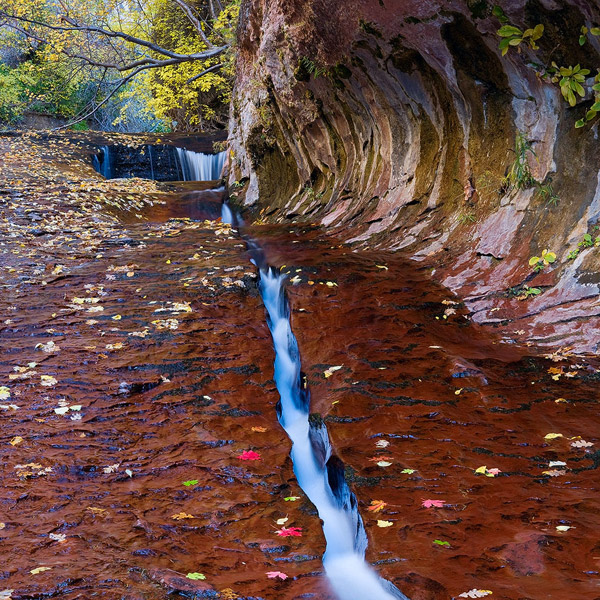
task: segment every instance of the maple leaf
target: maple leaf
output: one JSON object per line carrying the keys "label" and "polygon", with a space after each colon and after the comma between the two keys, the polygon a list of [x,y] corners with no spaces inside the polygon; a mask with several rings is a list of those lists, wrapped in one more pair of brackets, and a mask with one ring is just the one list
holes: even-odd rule
{"label": "maple leaf", "polygon": [[384,509],[387,505],[387,503],[383,501],[379,500],[373,500],[367,510],[373,512],[378,512]]}
{"label": "maple leaf", "polygon": [[586,441],[582,439],[572,442],[570,445],[575,448],[584,448],[593,446],[594,444]]}
{"label": "maple leaf", "polygon": [[302,527],[283,527],[275,532],[276,534],[282,537],[302,537]]}
{"label": "maple leaf", "polygon": [[467,592],[460,593],[459,597],[468,598],[481,598],[492,594],[493,592],[489,590],[477,589],[473,588]]}
{"label": "maple leaf", "polygon": [[430,508],[433,507],[437,508],[441,508],[443,507],[445,502],[444,500],[439,500],[427,499],[422,501],[422,506],[426,508]]}
{"label": "maple leaf", "polygon": [[266,572],[267,577],[270,578],[278,578],[284,580],[288,578],[288,575],[280,571],[269,571],[271,572]]}
{"label": "maple leaf", "polygon": [[241,453],[238,457],[241,460],[260,460],[260,454],[257,453],[251,450],[249,450]]}
{"label": "maple leaf", "polygon": [[385,520],[377,520],[377,526],[383,528],[391,527],[393,524],[393,522]]}

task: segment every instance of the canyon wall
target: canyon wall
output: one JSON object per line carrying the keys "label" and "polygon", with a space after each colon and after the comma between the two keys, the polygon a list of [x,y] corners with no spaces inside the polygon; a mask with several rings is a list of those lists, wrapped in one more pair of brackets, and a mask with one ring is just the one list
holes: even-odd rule
{"label": "canyon wall", "polygon": [[[600,8],[590,0],[507,0],[499,3],[512,24],[524,29],[540,23],[546,27],[537,51],[513,48],[503,57],[498,47],[500,23],[486,0],[346,0],[243,0],[238,40],[239,52],[230,128],[231,181],[246,183],[238,199],[263,221],[320,223],[357,247],[397,249],[414,259],[465,301],[475,321],[499,328],[506,339],[554,349],[569,346],[576,352],[596,352],[600,335],[600,247],[580,248],[576,258],[572,253],[587,234],[600,236],[600,145],[597,122],[576,130],[574,124],[592,103],[591,91],[572,108],[562,97],[558,86],[539,77],[531,63],[567,65],[600,66],[600,38],[588,35],[584,46],[579,45],[580,28],[600,25]],[[534,178],[544,185],[512,189],[502,180],[515,158],[515,137],[520,131],[532,147],[527,157]],[[557,254],[556,262],[535,275],[527,262],[546,248]],[[542,293],[523,299],[526,286]]]}

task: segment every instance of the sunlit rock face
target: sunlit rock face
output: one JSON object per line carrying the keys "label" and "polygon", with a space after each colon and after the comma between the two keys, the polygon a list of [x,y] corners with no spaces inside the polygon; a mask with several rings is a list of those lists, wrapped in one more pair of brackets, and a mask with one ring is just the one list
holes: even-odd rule
{"label": "sunlit rock face", "polygon": [[[244,202],[262,211],[262,217],[279,221],[304,219],[338,229],[347,240],[362,246],[401,249],[433,270],[433,276],[465,299],[476,320],[525,332],[514,339],[557,347],[571,344],[581,352],[596,351],[600,256],[598,248],[584,249],[574,261],[566,258],[600,218],[600,147],[597,124],[575,130],[574,124],[591,104],[587,99],[570,109],[556,86],[539,78],[528,64],[532,61],[594,67],[600,64],[598,37],[579,47],[580,27],[600,24],[600,10],[592,0],[500,2],[511,23],[523,28],[541,23],[546,27],[538,51],[499,53],[497,30],[500,25],[487,1],[380,0],[316,1],[245,0],[239,31],[239,61],[230,132],[232,181],[248,178]],[[548,203],[535,189],[506,190],[501,181],[515,158],[515,136],[520,131],[530,141],[538,159],[528,154],[532,173],[539,182],[552,185],[558,203]],[[529,258],[548,248],[557,254],[557,262],[530,280]],[[544,292],[525,301],[514,298],[524,283]]]}

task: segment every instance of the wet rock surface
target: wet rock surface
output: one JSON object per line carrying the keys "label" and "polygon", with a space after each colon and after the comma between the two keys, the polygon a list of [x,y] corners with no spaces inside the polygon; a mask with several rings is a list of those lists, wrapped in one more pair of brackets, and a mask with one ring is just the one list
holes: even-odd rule
{"label": "wet rock surface", "polygon": [[[288,599],[303,598],[333,599],[322,573],[323,536],[317,514],[296,484],[288,454],[290,444],[276,419],[271,340],[244,244],[231,228],[213,220],[168,219],[169,207],[191,192],[141,180],[103,182],[71,143],[51,147],[35,139],[1,139],[0,185],[2,357],[0,364],[0,548],[6,559],[0,572],[0,591],[13,598],[144,598],[191,597]],[[482,330],[468,318],[468,311],[413,263],[389,252],[355,252],[317,229],[256,227],[248,232],[264,244],[270,262],[288,272],[293,331],[298,340],[316,419],[322,418],[357,499],[370,541],[366,559],[413,600],[448,599],[473,589],[493,590],[493,598],[597,598],[597,581],[597,365],[559,352],[546,359]],[[280,536],[282,518],[286,527],[301,527],[302,536]]]}
{"label": "wet rock surface", "polygon": [[[586,234],[597,235],[600,194],[598,171],[600,148],[596,127],[575,129],[575,121],[584,115],[587,104],[569,108],[556,86],[536,75],[531,65],[563,60],[565,64],[598,65],[600,58],[598,45],[578,46],[581,25],[600,22],[597,1],[499,2],[512,24],[524,29],[541,23],[545,28],[539,51],[501,54],[497,32],[501,24],[492,14],[493,3],[461,0],[357,1],[346,2],[247,0],[243,1],[239,58],[230,132],[233,154],[231,179],[247,182],[244,202],[261,210],[263,221],[321,223],[362,248],[401,249],[431,268],[436,279],[464,299],[477,321],[492,328],[507,322],[520,341],[555,348],[572,345],[579,353],[597,353],[600,330],[597,272],[600,264],[597,248],[586,248],[575,261],[568,258]],[[536,154],[527,156],[534,178],[552,189],[556,198],[545,197],[533,188],[508,190],[502,180],[515,159],[515,134],[522,132]],[[535,278],[527,262],[545,248],[556,252],[557,262]],[[515,299],[525,284],[540,289],[541,295],[524,303]]]}

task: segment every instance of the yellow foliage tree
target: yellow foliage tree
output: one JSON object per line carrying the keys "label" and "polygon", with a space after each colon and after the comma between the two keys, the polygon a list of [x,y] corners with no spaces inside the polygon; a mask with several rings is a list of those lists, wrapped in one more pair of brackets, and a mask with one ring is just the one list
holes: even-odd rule
{"label": "yellow foliage tree", "polygon": [[125,98],[132,94],[147,96],[146,110],[163,119],[177,122],[178,128],[195,129],[210,126],[217,116],[217,108],[229,103],[233,70],[233,51],[240,0],[201,0],[195,4],[181,0],[43,0],[0,0],[0,19],[21,39],[27,41],[48,63],[66,61],[74,65],[85,65],[96,88],[92,101],[72,122],[85,120],[117,94]]}

